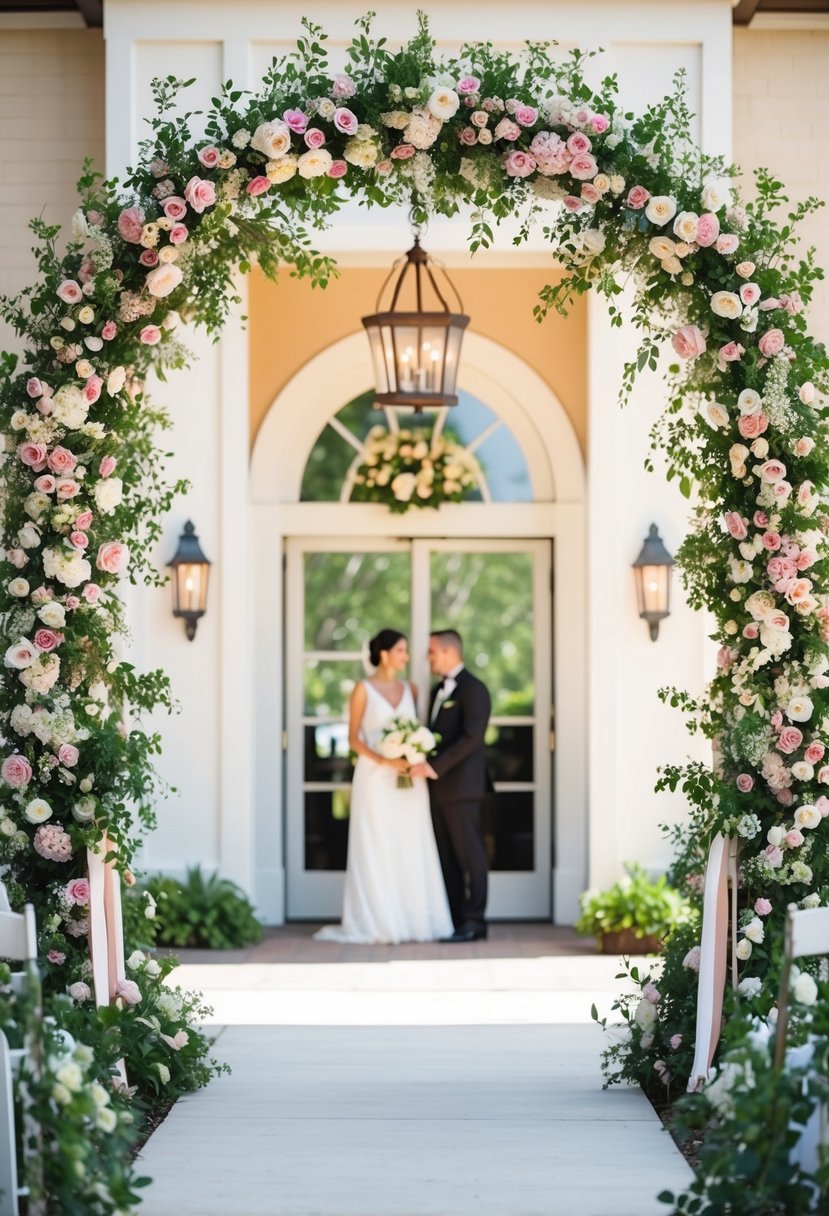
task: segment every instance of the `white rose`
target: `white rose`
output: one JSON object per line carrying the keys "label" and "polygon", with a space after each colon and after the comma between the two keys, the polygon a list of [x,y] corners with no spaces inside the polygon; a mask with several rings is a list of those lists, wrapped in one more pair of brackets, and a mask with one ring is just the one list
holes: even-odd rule
{"label": "white rose", "polygon": [[713,429],[717,430],[728,425],[729,419],[728,411],[724,406],[717,402],[707,402],[703,410],[704,416]]}
{"label": "white rose", "polygon": [[25,549],[34,548],[40,545],[41,538],[41,534],[39,530],[33,522],[26,522],[18,533],[18,539],[20,546]]}
{"label": "white rose", "polygon": [[704,185],[701,194],[701,205],[704,210],[714,212],[725,206],[730,204],[731,196],[730,184],[728,179],[721,178],[711,180]]}
{"label": "white rose", "polygon": [[109,373],[106,386],[107,392],[110,396],[116,396],[122,389],[126,379],[126,369],[122,366],[118,366]]}
{"label": "white rose", "polygon": [[812,700],[808,696],[800,695],[792,698],[786,707],[785,712],[790,721],[795,722],[806,722],[811,718],[814,708]]}
{"label": "white rose", "polygon": [[5,665],[19,671],[23,671],[32,665],[38,653],[33,643],[22,637],[18,642],[8,648],[5,654]]}
{"label": "white rose", "polygon": [[52,416],[69,430],[78,430],[86,420],[89,412],[89,404],[85,401],[80,388],[75,385],[63,385],[54,394],[51,399],[52,405]]}
{"label": "white rose", "polygon": [[251,147],[260,152],[271,160],[276,160],[283,156],[291,149],[291,133],[287,124],[277,119],[271,122],[260,125],[256,130],[250,142]]}
{"label": "white rose", "polygon": [[331,99],[323,98],[318,102],[318,112],[323,119],[332,119],[336,109],[335,103]]}
{"label": "white rose", "polygon": [[736,293],[725,291],[717,291],[712,295],[710,303],[711,309],[716,315],[728,319],[736,319],[742,314],[743,305]]}
{"label": "white rose", "polygon": [[743,389],[739,395],[738,400],[738,407],[741,415],[746,416],[754,416],[759,415],[762,411],[763,402],[759,393],[752,389]]}
{"label": "white rose", "polygon": [[308,179],[326,175],[333,162],[332,154],[324,148],[310,150],[299,156],[297,164],[297,171],[302,178]]}
{"label": "white rose", "polygon": [[755,944],[762,944],[765,935],[763,923],[759,918],[754,918],[743,930],[746,938],[751,942]]}
{"label": "white rose", "polygon": [[41,622],[49,628],[58,629],[62,628],[66,622],[66,615],[64,606],[55,601],[50,601],[39,608],[37,615]]}
{"label": "white rose", "polygon": [[402,473],[397,475],[391,483],[391,490],[397,500],[401,502],[409,502],[415,491],[417,483],[417,477],[412,473]]}
{"label": "white rose", "polygon": [[[805,761],[797,761],[791,767],[792,774],[795,779],[799,781],[810,781],[814,776],[814,769],[812,765]],[[795,817],[797,822],[797,813]]]}
{"label": "white rose", "polygon": [[640,1027],[643,1031],[648,1032],[652,1030],[656,1023],[657,1019],[657,1013],[655,1005],[643,996],[638,1005],[634,1016],[634,1020]]}
{"label": "white rose", "polygon": [[736,954],[739,959],[743,961],[747,960],[751,955],[753,948],[751,942],[743,938],[738,943],[736,947]]}
{"label": "white rose", "polygon": [[41,824],[50,818],[52,814],[52,808],[44,799],[36,798],[28,803],[24,811],[24,816],[31,824]]}
{"label": "white rose", "polygon": [[71,1092],[79,1092],[83,1083],[83,1074],[79,1066],[76,1062],[70,1060],[62,1064],[55,1074],[56,1080]]}
{"label": "white rose", "polygon": [[421,150],[429,148],[435,141],[442,128],[442,124],[440,120],[427,110],[418,107],[412,111],[409,122],[404,132],[403,137],[404,142],[412,144],[416,148]]}
{"label": "white rose", "polygon": [[817,1002],[818,990],[817,985],[813,977],[808,972],[801,972],[797,977],[793,986],[793,994],[796,1001],[806,1005],[813,1005]]}
{"label": "white rose", "polygon": [[172,293],[182,282],[183,274],[181,268],[174,263],[164,262],[150,270],[146,277],[146,287],[149,294],[157,298],[162,298]]}
{"label": "white rose", "polygon": [[126,967],[132,970],[136,970],[140,968],[145,964],[147,957],[141,950],[135,950],[126,961]]}
{"label": "white rose", "polygon": [[97,804],[95,798],[91,796],[86,796],[74,804],[72,808],[72,813],[73,817],[77,822],[82,823],[91,821],[95,816]]}
{"label": "white rose", "polygon": [[696,240],[697,228],[699,217],[696,213],[684,211],[678,214],[674,220],[673,229],[674,232],[681,241],[691,244]]}
{"label": "white rose", "polygon": [[114,1110],[109,1107],[105,1107],[98,1110],[96,1114],[95,1123],[98,1128],[106,1133],[111,1133],[117,1128],[117,1116]]}
{"label": "white rose", "polygon": [[[794,816],[794,822],[798,828],[815,829],[821,823],[822,817],[819,811],[812,805],[803,805],[796,810]],[[794,772],[795,765],[791,770],[798,780],[811,779],[809,778],[800,778]]]}
{"label": "white rose", "polygon": [[10,580],[6,587],[9,594],[15,598],[24,598],[29,594],[30,586],[27,580],[21,577]]}
{"label": "white rose", "polygon": [[97,507],[105,514],[111,513],[122,501],[123,484],[121,478],[104,478],[95,483],[93,494]]}
{"label": "white rose", "polygon": [[676,213],[677,205],[674,199],[668,196],[653,196],[649,201],[645,210],[646,218],[652,223],[658,226],[663,226],[673,219]]}
{"label": "white rose", "polygon": [[51,505],[51,501],[49,497],[42,493],[35,491],[27,496],[24,502],[24,509],[31,519],[37,522]]}
{"label": "white rose", "polygon": [[443,122],[453,117],[459,108],[460,100],[458,94],[450,88],[439,88],[432,93],[427,103],[427,108],[430,113]]}
{"label": "white rose", "polygon": [[746,977],[738,984],[738,992],[748,999],[752,999],[761,993],[762,987],[762,981],[757,977]]}

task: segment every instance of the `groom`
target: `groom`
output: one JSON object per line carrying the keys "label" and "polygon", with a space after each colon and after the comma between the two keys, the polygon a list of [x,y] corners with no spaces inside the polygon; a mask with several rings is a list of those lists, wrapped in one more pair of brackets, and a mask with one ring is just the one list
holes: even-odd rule
{"label": "groom", "polygon": [[483,806],[493,787],[486,768],[484,741],[491,705],[487,687],[464,667],[462,638],[455,630],[443,630],[430,635],[428,657],[432,673],[443,678],[432,692],[430,703],[430,728],[439,736],[436,750],[430,761],[412,768],[412,775],[429,777],[432,818],[455,930],[448,942],[472,942],[486,937],[487,863],[483,825]]}

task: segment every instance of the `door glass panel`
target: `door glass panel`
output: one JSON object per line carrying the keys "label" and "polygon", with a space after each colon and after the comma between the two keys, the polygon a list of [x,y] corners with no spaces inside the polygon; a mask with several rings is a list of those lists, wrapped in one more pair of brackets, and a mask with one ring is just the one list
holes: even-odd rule
{"label": "door glass panel", "polygon": [[432,628],[453,628],[460,632],[465,642],[465,661],[470,670],[486,683],[491,694],[493,716],[533,715],[534,709],[534,643],[532,554],[525,552],[457,552],[434,551],[431,555],[431,584]]}
{"label": "door glass panel", "polygon": [[408,552],[313,552],[304,554],[305,600],[304,638],[306,651],[342,651],[360,652],[375,633],[386,626],[408,632],[410,617],[410,558]]}
{"label": "door glass panel", "polygon": [[485,840],[491,871],[532,871],[534,867],[534,792],[504,789],[498,791],[490,803],[485,819]]}
{"label": "door glass panel", "polygon": [[342,660],[323,660],[306,657],[304,679],[304,712],[307,717],[343,719],[347,717],[348,702],[355,683],[369,674],[362,661],[354,659]]}
{"label": "door glass panel", "polygon": [[534,729],[533,725],[513,725],[504,723],[497,725],[490,725],[486,738],[487,766],[494,782],[532,782],[534,778],[534,757],[533,753]]}
{"label": "door glass panel", "polygon": [[305,844],[305,870],[346,870],[348,824],[351,790],[347,787],[337,789],[321,791],[306,791],[304,796]]}
{"label": "door glass panel", "polygon": [[353,769],[348,741],[348,726],[346,722],[329,723],[305,726],[305,780],[312,783],[348,783],[352,780]]}

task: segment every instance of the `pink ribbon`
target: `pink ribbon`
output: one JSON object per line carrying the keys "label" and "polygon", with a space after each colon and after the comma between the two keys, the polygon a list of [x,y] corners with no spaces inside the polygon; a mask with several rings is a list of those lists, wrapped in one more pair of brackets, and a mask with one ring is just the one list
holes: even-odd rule
{"label": "pink ribbon", "polygon": [[710,847],[705,879],[696,1018],[695,1056],[687,1088],[689,1092],[697,1092],[708,1078],[721,1031],[723,1001],[727,969],[729,909],[728,887],[731,883],[731,964],[732,986],[737,985],[737,917],[736,913],[737,877],[737,839],[719,834],[715,835]]}

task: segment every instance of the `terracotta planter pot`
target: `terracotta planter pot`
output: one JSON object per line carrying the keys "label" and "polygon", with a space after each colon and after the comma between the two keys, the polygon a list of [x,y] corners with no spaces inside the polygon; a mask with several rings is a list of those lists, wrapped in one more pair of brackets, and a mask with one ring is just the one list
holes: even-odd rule
{"label": "terracotta planter pot", "polygon": [[641,954],[660,953],[662,949],[662,941],[657,935],[650,935],[638,938],[631,927],[620,931],[600,934],[600,951],[605,954]]}

